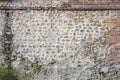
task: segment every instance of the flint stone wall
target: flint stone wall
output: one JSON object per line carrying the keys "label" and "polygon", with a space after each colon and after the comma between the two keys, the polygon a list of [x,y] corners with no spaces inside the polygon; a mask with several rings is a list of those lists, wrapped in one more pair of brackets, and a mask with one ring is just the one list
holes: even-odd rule
{"label": "flint stone wall", "polygon": [[[113,3],[112,0],[102,1],[104,0],[89,0],[91,1],[86,0],[82,1],[83,0],[74,0],[76,1],[70,0],[36,0],[32,1],[32,0],[27,1],[21,0],[17,1],[9,2],[2,1],[0,4],[1,5],[0,16],[0,34],[1,44],[0,48],[1,52],[0,57],[1,63],[0,61],[1,66],[5,65],[4,56],[2,52],[3,48],[2,44],[3,42],[3,32],[5,24],[5,10],[11,13],[10,18],[10,24],[13,36],[13,49],[11,59],[13,60],[11,64],[12,68],[19,72],[20,76],[20,80],[119,80],[120,78],[120,21],[120,17],[119,4],[120,4],[119,0],[115,0]],[[81,9],[83,11],[77,11]]]}

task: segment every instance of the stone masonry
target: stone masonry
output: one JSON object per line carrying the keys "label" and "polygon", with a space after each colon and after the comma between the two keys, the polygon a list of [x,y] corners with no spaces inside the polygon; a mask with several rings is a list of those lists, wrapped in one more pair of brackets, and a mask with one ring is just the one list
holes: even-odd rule
{"label": "stone masonry", "polygon": [[[120,80],[120,0],[4,0],[0,0],[0,58],[0,67],[6,67],[10,66],[11,67],[18,72],[18,76],[19,80]],[[9,16],[6,15],[9,13]],[[4,54],[8,52],[8,54]]]}

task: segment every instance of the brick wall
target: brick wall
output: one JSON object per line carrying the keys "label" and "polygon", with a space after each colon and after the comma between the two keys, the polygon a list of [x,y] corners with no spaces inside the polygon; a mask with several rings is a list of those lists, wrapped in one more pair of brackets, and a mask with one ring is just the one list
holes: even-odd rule
{"label": "brick wall", "polygon": [[[52,8],[54,7],[55,8],[65,9],[63,8],[72,9],[80,9],[78,10],[85,9],[95,9],[93,10],[100,9],[120,9],[120,1],[118,0],[36,0],[32,1],[32,0],[27,1],[21,0],[15,0],[12,2],[5,1],[0,3],[0,6],[6,6],[8,7],[6,8],[11,8],[15,9],[28,7],[31,8],[39,8],[40,10],[41,6],[43,8],[47,7]],[[4,7],[1,7],[2,8]]]}
{"label": "brick wall", "polygon": [[71,0],[65,1],[67,0],[60,0],[63,2],[75,5],[107,5],[120,4],[120,1],[118,0]]}

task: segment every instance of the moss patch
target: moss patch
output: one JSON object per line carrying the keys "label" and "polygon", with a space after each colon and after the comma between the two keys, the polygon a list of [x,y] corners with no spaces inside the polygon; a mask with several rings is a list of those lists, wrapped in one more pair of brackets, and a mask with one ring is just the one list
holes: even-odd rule
{"label": "moss patch", "polygon": [[10,68],[0,68],[0,80],[18,80],[17,77],[17,72]]}

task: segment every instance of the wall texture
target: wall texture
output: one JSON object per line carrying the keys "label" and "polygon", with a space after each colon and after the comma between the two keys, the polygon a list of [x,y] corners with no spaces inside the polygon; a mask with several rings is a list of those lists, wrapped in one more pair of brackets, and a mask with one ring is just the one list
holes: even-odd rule
{"label": "wall texture", "polygon": [[[11,61],[11,67],[17,71],[19,75],[19,80],[120,80],[120,0],[33,0],[14,0],[11,2],[6,2],[4,1],[0,2],[0,40],[1,38],[0,53],[1,67],[5,67],[8,66],[4,58],[6,54],[3,54],[4,48],[3,44],[4,42],[4,27],[6,23],[11,27],[12,33],[13,35],[12,52],[9,60]],[[6,11],[10,13],[10,18],[8,22],[6,22]]]}

